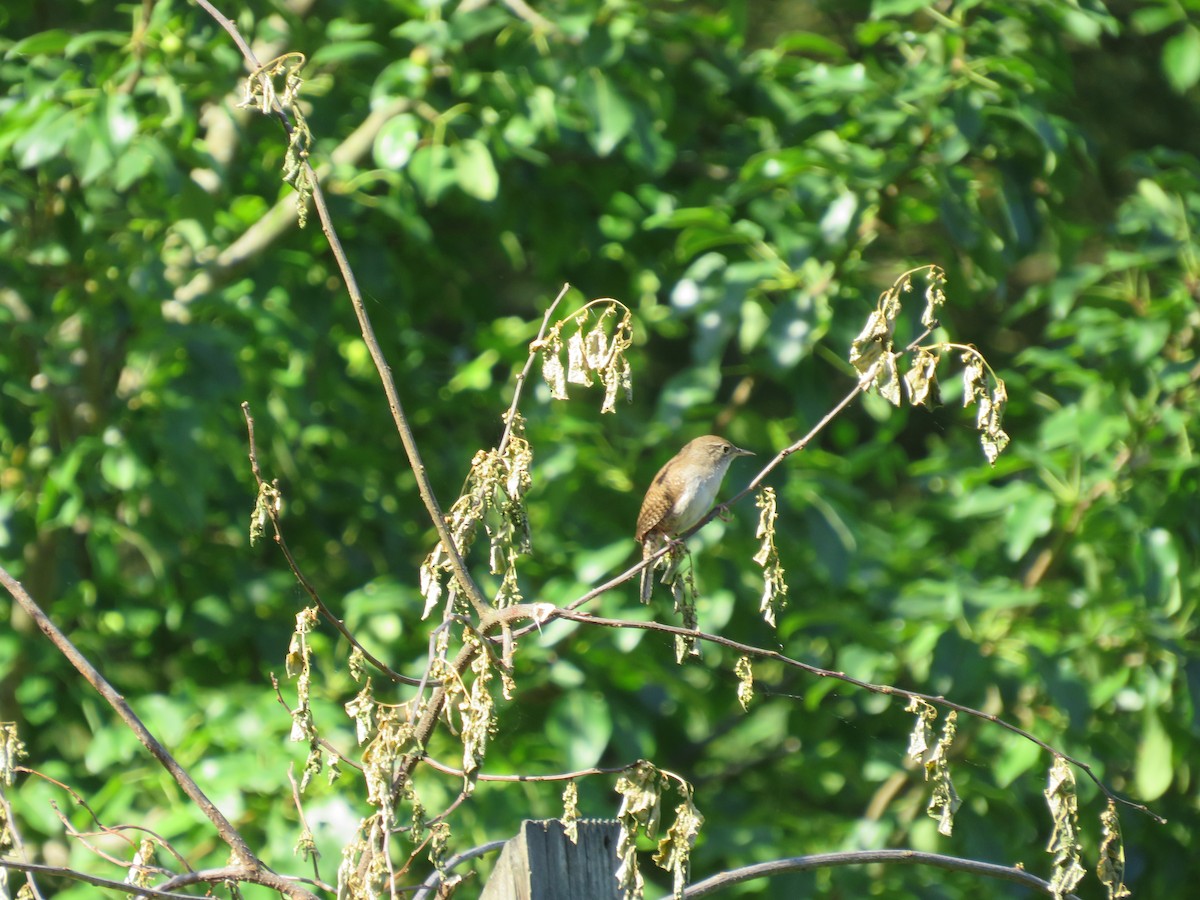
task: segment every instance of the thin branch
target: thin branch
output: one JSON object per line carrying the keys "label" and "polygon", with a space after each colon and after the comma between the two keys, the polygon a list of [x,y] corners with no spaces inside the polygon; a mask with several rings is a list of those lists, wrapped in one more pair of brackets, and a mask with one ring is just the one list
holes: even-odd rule
{"label": "thin branch", "polygon": [[[519,783],[568,781],[587,776],[620,774],[628,771],[634,766],[630,765],[611,767],[594,767],[571,772],[542,775],[523,775],[517,774],[507,775],[479,773],[473,776],[476,781]],[[437,771],[450,775],[467,777],[462,770],[446,765],[426,756],[423,761]]]}
{"label": "thin branch", "polygon": [[504,0],[505,5],[518,16],[536,28],[544,31],[557,32],[557,25],[544,17],[522,0]]}
{"label": "thin branch", "polygon": [[[54,800],[48,803],[59,820],[68,836],[79,840],[81,844],[98,857],[116,866],[126,869],[132,869],[136,863],[118,858],[92,845],[88,839],[92,837],[101,836],[115,837],[126,844],[130,850],[136,851],[138,844],[118,831],[103,828],[95,832],[81,832],[75,829]],[[159,866],[139,865],[140,868],[166,876],[173,874],[170,870]]]}
{"label": "thin branch", "polygon": [[[28,858],[16,819],[6,793],[0,785],[0,812],[2,812],[6,835],[13,851],[14,849],[24,863],[28,863]],[[26,883],[35,900],[45,900],[43,895],[32,872],[27,872]]]}
{"label": "thin branch", "polygon": [[[447,693],[446,684],[461,676],[469,668],[477,653],[482,652],[479,644],[473,642],[463,645],[449,665],[454,677],[446,679],[434,690],[414,727],[412,744],[423,749],[428,746],[429,741],[446,701]],[[396,773],[392,781],[393,785],[405,784],[411,776],[417,764],[424,758],[423,754],[406,754],[399,762]]]}
{"label": "thin branch", "polygon": [[[250,880],[245,878],[241,868],[236,866],[229,866],[180,874],[165,882],[159,887],[166,889],[187,886],[193,884],[220,884],[224,882]],[[302,882],[310,884],[324,892],[335,892],[335,887],[311,879],[295,876],[275,876],[282,882],[295,889],[294,883]],[[319,900],[306,891],[302,891],[303,895]],[[271,885],[270,887],[283,893],[284,889]]]}
{"label": "thin branch", "polygon": [[563,299],[570,288],[570,283],[564,283],[558,295],[545,312],[541,326],[534,341],[530,345],[529,355],[523,368],[516,379],[513,397],[505,419],[505,427],[497,448],[497,453],[502,454],[509,440],[523,387],[539,352],[554,312]]}
{"label": "thin branch", "polygon": [[[995,724],[1033,743],[1047,752],[1082,770],[1106,798],[1148,815],[1160,825],[1168,821],[1145,806],[1120,796],[1107,787],[1095,774],[1090,765],[1059,750],[1025,730],[995,715],[952,701],[941,695],[932,695],[884,684],[874,684],[837,671],[826,669],[796,660],[776,651],[768,650],[710,633],[654,622],[604,618],[565,609],[545,608],[547,604],[523,604],[500,611],[507,618],[515,619],[527,617],[554,618],[618,629],[629,628],[700,640],[733,650],[741,654],[771,660],[822,678],[831,678],[873,693],[890,696],[914,698]],[[773,696],[790,697],[786,694],[777,693]]]}
{"label": "thin branch", "polygon": [[442,871],[435,871],[430,874],[414,895],[413,900],[427,900],[434,895],[430,893],[438,888],[444,879],[444,873],[470,860],[502,849],[508,841],[504,840],[496,840],[464,851],[449,858],[443,866]]}
{"label": "thin branch", "polygon": [[[735,884],[752,879],[832,867],[889,863],[930,866],[946,870],[967,872],[974,875],[1017,883],[1040,892],[1056,895],[1050,883],[1022,869],[928,852],[900,849],[839,852],[795,857],[754,864],[719,874],[685,887],[682,896],[688,900],[708,896]],[[1069,900],[1080,900],[1075,894],[1068,894]]]}
{"label": "thin branch", "polygon": [[[715,507],[690,529],[678,535],[678,541],[684,541],[705,527],[711,520],[755,490],[783,461],[793,454],[802,450],[860,395],[866,392],[870,384],[859,381],[842,399],[803,436],[775,455],[751,481],[748,485],[726,502]],[[671,544],[667,543],[657,552],[638,561],[629,568],[605,582],[592,588],[561,609],[576,610],[637,575],[648,566],[653,566],[661,558],[671,551]],[[906,346],[903,352],[908,353],[917,347],[936,327],[936,323],[923,331]],[[518,638],[541,626],[539,621],[513,631],[513,639]]]}
{"label": "thin branch", "polygon": [[[348,642],[362,654],[363,658],[394,682],[420,687],[422,680],[397,673],[365,648],[345,625],[323,601],[316,589],[301,571],[284,538],[277,509],[272,505],[266,505],[266,512],[272,524],[275,541],[280,548],[294,577],[327,621],[346,638]],[[248,452],[253,474],[260,490],[267,485],[258,463],[254,421],[247,401],[240,404],[247,426],[249,448]]]}
{"label": "thin branch", "polygon": [[[292,792],[293,802],[299,818],[303,833],[308,834],[312,839],[313,833],[307,821],[300,795],[300,787],[294,776],[294,764],[289,764],[287,775]],[[314,878],[318,881],[322,881],[319,870],[319,855],[314,848],[306,851],[306,855],[311,855],[314,873]]]}
{"label": "thin branch", "polygon": [[[339,763],[349,766],[361,773],[364,767],[345,756],[336,746],[326,739],[317,735],[316,740],[318,745],[337,759]],[[272,672],[271,677],[272,686],[278,702],[285,710],[290,718],[295,714],[282,695],[278,678]]]}
{"label": "thin branch", "polygon": [[[160,846],[171,854],[182,867],[190,870],[190,865],[181,853],[168,841],[153,830],[143,826],[122,824],[110,826],[104,824],[85,799],[72,787],[38,770],[23,766],[15,766],[14,771],[44,780],[70,795],[74,803],[87,811],[99,832],[79,832],[71,826],[59,809],[55,801],[49,801],[52,809],[68,829],[71,836],[88,837],[98,834],[112,835],[122,838],[131,849],[136,846],[134,842],[123,836],[123,831],[133,831],[150,836]],[[123,860],[120,864],[128,866]]]}
{"label": "thin branch", "polygon": [[[246,264],[256,259],[281,237],[296,227],[295,201],[291,195],[284,195],[231,243],[221,250],[212,261],[201,268],[185,283],[175,288],[171,303],[183,308],[228,281]],[[323,180],[339,165],[355,163],[369,152],[378,133],[385,123],[411,106],[411,101],[406,98],[398,98],[372,111],[348,137],[330,153],[329,162],[316,166],[317,178]]]}
{"label": "thin branch", "polygon": [[[309,162],[304,160],[302,166],[312,188],[312,200],[324,233],[348,293],[363,338],[381,381],[395,425],[416,480],[419,494],[450,561],[453,574],[483,625],[490,625],[494,613],[467,568],[434,492],[408,419],[404,411],[392,373],[377,338],[354,274],[339,238],[317,177]],[[260,64],[232,21],[219,12],[208,0],[196,0],[231,36],[252,72],[260,70]],[[287,113],[276,100],[273,111],[290,139],[294,127]]]}
{"label": "thin branch", "polygon": [[38,874],[50,877],[60,877],[130,894],[134,894],[147,897],[166,898],[166,900],[197,900],[196,896],[154,889],[98,877],[63,867],[26,863],[0,858],[0,868],[24,872],[28,875]]}
{"label": "thin branch", "polygon": [[[860,395],[866,392],[871,385],[870,381],[865,382],[860,379],[849,393],[830,410],[802,437],[779,453],[739,492],[723,505],[716,508],[692,529],[679,537],[683,539],[693,534],[719,513],[724,508],[738,502],[757,488],[773,470],[779,466],[788,456],[805,449],[812,440],[818,435]],[[937,327],[935,323],[911,340],[902,352],[906,354],[916,349],[927,336]]]}
{"label": "thin branch", "polygon": [[213,824],[224,842],[231,848],[238,879],[267,886],[293,898],[316,898],[309,892],[297,887],[271,871],[258,859],[240,833],[204,793],[189,774],[143,724],[126,701],[53,623],[23,587],[4,568],[0,566],[0,582],[59,651],[109,704],[151,754],[170,774],[183,791],[200,809]]}

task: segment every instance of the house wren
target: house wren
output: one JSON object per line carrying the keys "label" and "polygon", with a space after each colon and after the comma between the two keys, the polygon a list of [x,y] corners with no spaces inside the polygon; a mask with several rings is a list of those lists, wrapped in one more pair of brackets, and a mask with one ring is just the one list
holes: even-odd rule
{"label": "house wren", "polygon": [[[724,477],[734,458],[753,454],[718,436],[708,435],[692,440],[660,469],[646,493],[637,522],[635,538],[643,544],[643,560],[661,549],[664,540],[687,530],[696,524],[711,508]],[[651,591],[651,565],[641,572],[641,602],[649,602]]]}

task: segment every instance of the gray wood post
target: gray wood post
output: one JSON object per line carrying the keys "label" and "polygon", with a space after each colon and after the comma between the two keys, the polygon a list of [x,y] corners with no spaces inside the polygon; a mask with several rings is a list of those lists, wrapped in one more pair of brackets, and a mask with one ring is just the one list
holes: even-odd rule
{"label": "gray wood post", "polygon": [[480,900],[620,900],[615,874],[618,865],[616,852],[620,827],[615,820],[582,820],[578,822],[578,843],[574,844],[567,838],[559,819],[537,821],[525,820],[518,835],[507,842],[480,896]]}

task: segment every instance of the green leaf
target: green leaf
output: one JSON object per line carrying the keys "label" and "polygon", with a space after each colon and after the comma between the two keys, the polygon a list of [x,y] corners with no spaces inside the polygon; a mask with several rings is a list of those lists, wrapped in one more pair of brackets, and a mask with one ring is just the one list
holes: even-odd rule
{"label": "green leaf", "polygon": [[115,152],[120,153],[126,148],[137,134],[139,121],[131,97],[127,94],[114,94],[107,97],[103,106],[108,141]]}
{"label": "green leaf", "polygon": [[449,20],[449,33],[452,40],[462,43],[473,40],[483,35],[500,30],[511,22],[511,14],[505,8],[490,4],[476,7],[467,12],[463,12],[461,5]]}
{"label": "green leaf", "polygon": [[1183,589],[1180,580],[1181,564],[1177,546],[1170,531],[1163,528],[1153,528],[1141,536],[1146,566],[1146,597],[1151,603],[1164,607],[1164,614],[1176,615],[1182,604]]}
{"label": "green leaf", "polygon": [[1177,93],[1182,94],[1197,84],[1200,79],[1200,29],[1190,25],[1179,34],[1174,36],[1167,41],[1162,51],[1162,63],[1168,82]]}
{"label": "green leaf", "polygon": [[766,343],[773,362],[783,370],[791,369],[809,354],[815,344],[825,333],[822,310],[810,294],[796,292],[777,306],[771,317]]}
{"label": "green leaf", "polygon": [[33,168],[60,154],[67,142],[77,133],[78,125],[77,117],[72,110],[65,110],[59,107],[51,107],[44,110],[36,122],[27,129],[14,145],[18,165],[22,168]]}
{"label": "green leaf", "polygon": [[871,18],[902,17],[909,16],[931,5],[933,0],[874,0],[871,5]]}
{"label": "green leaf", "polygon": [[836,41],[818,33],[803,31],[796,31],[785,34],[779,38],[775,45],[776,50],[785,53],[794,53],[805,57],[824,56],[837,60],[844,60],[847,55],[846,48]]}
{"label": "green leaf", "polygon": [[545,729],[545,734],[553,746],[565,749],[565,762],[568,768],[575,769],[587,768],[596,765],[603,756],[613,732],[613,726],[608,703],[604,696],[592,690],[581,690],[562,697],[552,705]]}
{"label": "green leaf", "polygon": [[70,32],[60,29],[53,29],[32,35],[17,42],[10,47],[5,55],[6,60],[19,56],[56,55],[62,54],[73,36]]}
{"label": "green leaf", "polygon": [[133,488],[138,484],[141,471],[141,464],[134,454],[126,448],[119,447],[107,448],[101,459],[100,471],[103,478],[114,488],[119,491],[126,492]]}
{"label": "green leaf", "polygon": [[111,52],[100,49],[97,45],[102,44],[110,44],[114,49],[123,48],[128,44],[130,37],[128,32],[116,31],[89,31],[71,37],[63,49],[63,55],[68,58],[85,52],[96,54]]}
{"label": "green leaf", "polygon": [[648,216],[643,223],[643,229],[705,227],[715,230],[722,230],[731,227],[731,219],[725,211],[709,207],[688,207]]}
{"label": "green leaf", "polygon": [[993,757],[992,770],[997,786],[1006,788],[1027,772],[1041,764],[1043,751],[1035,744],[1026,739],[1005,739],[1002,752]]}
{"label": "green leaf", "polygon": [[370,99],[373,105],[390,99],[399,97],[411,99],[419,97],[424,93],[424,87],[430,76],[429,68],[412,58],[404,57],[391,63],[380,70],[371,88]]}
{"label": "green leaf", "polygon": [[708,403],[713,399],[720,382],[720,372],[718,366],[708,363],[704,365],[694,365],[672,377],[664,386],[659,401],[661,414],[668,424],[681,422],[683,413]]}
{"label": "green leaf", "polygon": [[1023,557],[1034,541],[1048,533],[1053,525],[1053,517],[1056,506],[1055,498],[1046,491],[1027,493],[1019,497],[1009,508],[1005,518],[1007,530],[1006,554],[1009,559],[1015,561]]}
{"label": "green leaf", "polygon": [[392,118],[382,126],[374,141],[373,152],[375,163],[382,168],[400,170],[407,165],[421,140],[422,127],[421,120],[411,113],[402,113]]}
{"label": "green leaf", "polygon": [[859,206],[857,197],[853,192],[843,191],[830,204],[820,222],[822,237],[826,242],[832,244],[842,240],[852,225]]}
{"label": "green leaf", "polygon": [[420,146],[413,154],[408,166],[407,171],[413,182],[426,201],[431,204],[436,204],[442,193],[456,182],[455,172],[449,167],[450,157],[449,152],[443,144]]}
{"label": "green leaf", "polygon": [[154,165],[156,158],[149,145],[149,141],[142,139],[133,143],[117,157],[113,183],[117,190],[124,191],[150,172]]}
{"label": "green leaf", "polygon": [[68,143],[68,153],[74,164],[81,184],[90,184],[111,171],[115,158],[104,123],[94,115],[84,120],[79,128]]}
{"label": "green leaf", "polygon": [[634,116],[629,104],[621,95],[602,71],[592,68],[580,78],[581,99],[593,122],[587,136],[600,157],[608,156],[629,132],[634,122]]}
{"label": "green leaf", "polygon": [[324,44],[313,54],[309,61],[309,66],[314,70],[320,67],[336,65],[348,61],[356,62],[380,56],[384,52],[384,48],[375,41],[365,40],[357,40],[334,43]]}
{"label": "green leaf", "polygon": [[459,186],[469,195],[485,201],[491,201],[496,198],[499,188],[499,177],[490,152],[487,147],[481,140],[467,139],[451,147],[451,153],[458,179]]}
{"label": "green leaf", "polygon": [[1182,20],[1186,15],[1181,6],[1173,4],[1158,6],[1144,6],[1131,12],[1130,17],[1130,23],[1134,31],[1140,34],[1152,34],[1171,26]]}
{"label": "green leaf", "polygon": [[1138,798],[1145,802],[1152,802],[1162,796],[1170,786],[1173,779],[1172,742],[1157,712],[1147,711],[1138,747],[1135,774]]}

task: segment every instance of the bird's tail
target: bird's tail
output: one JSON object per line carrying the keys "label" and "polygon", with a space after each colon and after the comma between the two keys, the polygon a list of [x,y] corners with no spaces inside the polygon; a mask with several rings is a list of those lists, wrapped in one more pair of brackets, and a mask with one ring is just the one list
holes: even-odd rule
{"label": "bird's tail", "polygon": [[[655,564],[645,565],[640,574],[640,598],[642,603],[647,604],[651,601]],[[648,559],[660,550],[663,544],[660,537],[655,534],[647,535],[643,543],[643,560]]]}

